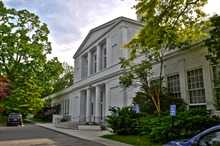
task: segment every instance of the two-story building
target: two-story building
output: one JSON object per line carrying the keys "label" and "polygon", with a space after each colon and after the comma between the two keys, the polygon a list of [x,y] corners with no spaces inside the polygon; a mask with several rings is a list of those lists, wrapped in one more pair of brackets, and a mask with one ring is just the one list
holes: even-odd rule
{"label": "two-story building", "polygon": [[[123,45],[127,43],[141,28],[142,24],[138,21],[123,17],[119,17],[102,25],[95,28],[90,31],[74,55],[75,65],[74,85],[50,96],[47,98],[52,98],[52,105],[59,105],[61,115],[67,115],[71,116],[72,121],[83,123],[88,122],[95,122],[97,123],[104,122],[105,118],[109,113],[109,107],[116,106],[120,107],[132,104],[132,99],[139,88],[135,85],[128,88],[123,88],[119,83],[119,77],[123,72],[119,65],[120,58],[129,56],[128,49],[124,49]],[[215,98],[215,89],[217,88],[213,82],[217,76],[217,72],[220,71],[218,67],[212,67],[205,57],[208,52],[207,49],[200,48],[199,46],[195,46],[189,49],[177,50],[168,53],[165,57],[163,75],[166,84],[169,91],[178,97],[183,98],[190,107],[201,106],[205,106],[209,109],[214,109]],[[160,65],[159,63],[155,63],[152,70],[154,75],[152,79],[157,79],[159,75]]]}
{"label": "two-story building", "polygon": [[119,85],[119,76],[123,73],[120,67],[119,60],[123,57],[127,57],[128,53],[128,49],[124,49],[123,45],[127,43],[135,34],[141,28],[142,24],[138,21],[123,17],[120,17],[113,20],[95,28],[90,31],[78,49],[74,56],[75,64],[74,81],[74,85],[69,88],[57,93],[50,96],[53,97],[52,104],[55,105],[60,104],[61,109],[60,114],[65,115],[70,115],[73,121],[80,121],[81,123],[88,122],[95,122],[99,123],[104,121],[105,117],[109,112],[109,107],[116,106],[120,107],[132,104],[132,97],[134,96],[135,92],[133,88],[125,89]]}

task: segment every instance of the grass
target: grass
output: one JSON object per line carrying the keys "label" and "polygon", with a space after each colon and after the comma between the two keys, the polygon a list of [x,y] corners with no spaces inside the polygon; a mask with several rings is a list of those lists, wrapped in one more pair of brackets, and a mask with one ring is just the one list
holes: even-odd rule
{"label": "grass", "polygon": [[151,143],[148,137],[146,136],[136,136],[134,135],[130,136],[132,135],[127,136],[121,135],[103,135],[105,136],[101,136],[104,138],[113,140],[125,143],[130,144],[134,146],[163,146],[160,144]]}

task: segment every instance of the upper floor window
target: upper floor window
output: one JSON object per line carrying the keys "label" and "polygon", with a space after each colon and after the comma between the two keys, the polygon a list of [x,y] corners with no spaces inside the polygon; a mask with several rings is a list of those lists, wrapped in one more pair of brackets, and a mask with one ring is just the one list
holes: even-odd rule
{"label": "upper floor window", "polygon": [[189,95],[190,99],[190,104],[206,103],[204,102],[206,102],[205,97],[205,92],[203,76],[203,71],[201,67],[200,69],[198,69],[192,70],[187,72],[188,88]]}
{"label": "upper floor window", "polygon": [[101,52],[101,70],[107,67],[107,51],[106,44],[106,40],[104,41],[100,44]]}
{"label": "upper floor window", "polygon": [[167,78],[168,92],[172,95],[178,98],[182,97],[181,96],[180,83],[180,81],[179,74],[175,74],[177,75],[168,76]]}
{"label": "upper floor window", "polygon": [[81,61],[81,78],[83,79],[87,78],[88,72],[88,54],[86,54],[82,56]]}
{"label": "upper floor window", "polygon": [[93,74],[97,72],[97,54],[96,50],[95,50],[91,52],[91,74]]}

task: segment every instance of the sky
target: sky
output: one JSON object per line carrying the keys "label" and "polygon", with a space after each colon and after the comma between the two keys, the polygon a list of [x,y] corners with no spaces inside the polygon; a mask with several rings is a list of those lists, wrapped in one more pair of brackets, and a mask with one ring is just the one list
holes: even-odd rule
{"label": "sky", "polygon": [[[131,8],[135,5],[136,1],[134,0],[3,0],[6,6],[18,9],[25,9],[29,10],[33,12],[39,16],[42,22],[44,22],[48,25],[50,32],[49,38],[52,44],[52,53],[49,58],[57,56],[61,62],[66,62],[71,65],[75,64],[74,63],[73,56],[76,51],[83,40],[86,36],[89,30],[104,23],[120,16],[124,16],[129,18],[136,19],[135,9]],[[220,14],[220,0],[208,0],[208,5],[204,9],[208,14],[212,15],[216,13]]]}

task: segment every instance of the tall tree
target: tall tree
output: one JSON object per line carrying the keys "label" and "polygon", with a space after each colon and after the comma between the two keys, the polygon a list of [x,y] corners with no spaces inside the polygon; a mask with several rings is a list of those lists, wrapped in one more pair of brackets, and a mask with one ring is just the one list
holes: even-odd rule
{"label": "tall tree", "polygon": [[42,96],[52,91],[47,91],[52,88],[52,82],[59,77],[63,70],[62,65],[56,58],[48,61],[46,57],[51,51],[51,45],[48,39],[49,31],[46,24],[41,22],[38,16],[26,10],[17,10],[5,7],[2,1],[0,1],[0,75],[7,77],[9,79],[11,88],[11,94],[5,100],[1,105],[5,108],[7,112],[15,111],[18,112],[33,113],[40,109],[43,105],[43,101]]}
{"label": "tall tree", "polygon": [[216,15],[215,15],[210,18],[210,23],[209,36],[205,41],[205,47],[207,47],[209,52],[207,56],[206,56],[208,60],[212,64],[214,69],[213,70],[214,75],[215,95],[216,108],[219,109],[220,109],[220,65],[219,67],[220,63],[220,16]]}
{"label": "tall tree", "polygon": [[209,54],[207,55],[207,59],[214,65],[220,64],[220,16],[216,15],[214,15],[214,16],[210,18],[211,25],[210,26],[209,36],[207,40],[206,38],[205,45],[208,49]]}
{"label": "tall tree", "polygon": [[54,88],[53,92],[57,92],[63,89],[70,87],[72,84],[73,86],[74,80],[74,68],[66,63],[63,63],[64,72],[60,75],[59,79],[54,83]]}
{"label": "tall tree", "polygon": [[[122,59],[121,63],[123,68],[128,72],[121,77],[121,83],[126,86],[131,85],[133,81],[139,82],[142,92],[148,94],[150,89],[149,84],[149,78],[152,74],[151,70],[153,62],[160,62],[160,67],[159,84],[157,88],[153,88],[153,90],[150,97],[155,107],[157,112],[160,113],[160,98],[162,86],[163,77],[162,76],[163,70],[164,56],[167,51],[172,49],[181,48],[188,46],[193,43],[197,42],[207,35],[203,30],[206,28],[204,22],[205,13],[202,11],[202,7],[207,3],[207,0],[139,0],[135,7],[136,11],[144,25],[140,32],[126,45],[126,48],[129,48],[130,54],[129,59]],[[139,54],[141,54],[146,58],[139,64],[133,63]]]}

